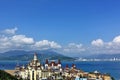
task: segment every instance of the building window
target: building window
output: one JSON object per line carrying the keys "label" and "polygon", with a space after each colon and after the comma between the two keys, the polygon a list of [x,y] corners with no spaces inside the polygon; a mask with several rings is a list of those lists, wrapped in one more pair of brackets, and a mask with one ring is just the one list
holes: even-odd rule
{"label": "building window", "polygon": [[34,80],[34,71],[32,71],[32,80]]}

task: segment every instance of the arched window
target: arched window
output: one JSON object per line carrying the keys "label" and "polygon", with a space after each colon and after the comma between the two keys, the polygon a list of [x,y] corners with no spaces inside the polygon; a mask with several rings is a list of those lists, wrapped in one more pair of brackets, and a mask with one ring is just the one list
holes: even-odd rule
{"label": "arched window", "polygon": [[32,80],[34,80],[34,71],[32,71]]}

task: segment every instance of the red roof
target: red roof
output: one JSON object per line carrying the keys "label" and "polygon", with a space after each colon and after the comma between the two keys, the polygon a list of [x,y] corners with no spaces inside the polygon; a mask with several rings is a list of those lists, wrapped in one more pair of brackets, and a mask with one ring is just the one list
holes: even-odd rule
{"label": "red roof", "polygon": [[66,64],[66,68],[68,68],[68,64]]}
{"label": "red roof", "polygon": [[57,64],[55,61],[53,61],[49,63],[48,59],[47,58],[45,64],[48,64],[50,66],[54,65],[52,66],[59,66],[57,65],[62,63],[61,62],[59,59]]}
{"label": "red roof", "polygon": [[48,60],[47,58],[45,64],[49,64]]}
{"label": "red roof", "polygon": [[57,66],[58,64],[54,62],[49,63],[49,66],[52,66],[53,63],[53,66]]}

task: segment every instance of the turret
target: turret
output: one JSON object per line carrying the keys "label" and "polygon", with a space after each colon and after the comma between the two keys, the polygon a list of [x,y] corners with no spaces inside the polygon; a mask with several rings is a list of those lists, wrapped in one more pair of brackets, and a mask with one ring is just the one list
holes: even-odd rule
{"label": "turret", "polygon": [[58,66],[60,69],[61,65],[61,62],[59,58],[58,62]]}
{"label": "turret", "polygon": [[72,68],[75,69],[76,68],[75,64],[72,64]]}
{"label": "turret", "polygon": [[25,69],[25,66],[23,64],[22,68]]}
{"label": "turret", "polygon": [[66,68],[69,68],[68,65],[69,64],[66,64]]}
{"label": "turret", "polygon": [[49,63],[47,58],[45,64],[45,69],[48,69],[48,65]]}
{"label": "turret", "polygon": [[34,54],[34,60],[39,60],[37,58],[37,54],[35,52]]}
{"label": "turret", "polygon": [[48,60],[47,58],[45,64],[48,64]]}
{"label": "turret", "polygon": [[61,64],[60,58],[58,61],[58,64]]}
{"label": "turret", "polygon": [[68,70],[69,68],[68,64],[67,63],[65,69]]}

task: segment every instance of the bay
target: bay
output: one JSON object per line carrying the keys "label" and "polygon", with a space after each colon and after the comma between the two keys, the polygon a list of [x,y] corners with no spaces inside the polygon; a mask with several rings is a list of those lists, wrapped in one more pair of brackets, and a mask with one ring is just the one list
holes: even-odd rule
{"label": "bay", "polygon": [[[62,62],[62,66],[65,67],[67,63],[70,68],[72,65],[73,64],[75,64],[77,68],[87,72],[92,72],[96,70],[102,73],[109,73],[113,78],[114,76],[115,80],[120,80],[120,62],[118,61],[92,61],[94,62],[90,61],[69,61],[71,62],[67,61],[63,61],[65,62]],[[0,69],[4,70],[7,69],[11,69],[9,70],[14,69],[15,69],[15,66],[19,63],[20,66],[25,65],[27,65],[29,61],[0,61]],[[41,62],[41,64],[44,64],[44,62]]]}

